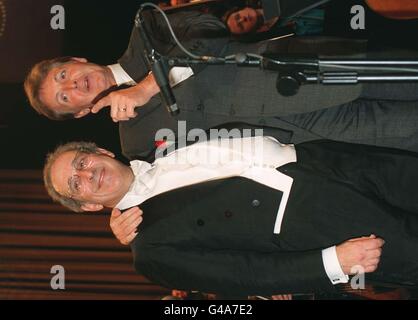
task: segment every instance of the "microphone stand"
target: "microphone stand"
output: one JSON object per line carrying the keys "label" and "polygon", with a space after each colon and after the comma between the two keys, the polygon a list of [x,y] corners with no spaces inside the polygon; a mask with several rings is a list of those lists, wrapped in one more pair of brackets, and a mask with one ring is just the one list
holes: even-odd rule
{"label": "microphone stand", "polygon": [[339,85],[349,85],[367,82],[405,82],[418,81],[418,60],[407,60],[403,59],[393,60],[387,60],[337,59],[305,59],[273,57],[263,58],[262,69],[277,71],[278,75],[276,86],[278,92],[284,96],[290,96],[297,93],[301,85],[308,84]]}
{"label": "microphone stand", "polygon": [[[144,55],[153,72],[169,111],[172,116],[177,115],[179,111],[174,95],[168,83],[168,67],[174,67],[178,66],[187,67],[198,64],[213,65],[235,64],[239,67],[258,67],[261,71],[268,70],[277,72],[276,89],[282,96],[291,96],[297,93],[301,85],[311,84],[336,85],[344,85],[368,82],[405,82],[418,81],[418,60],[407,60],[403,59],[387,60],[337,59],[321,59],[309,57],[301,58],[294,56],[284,56],[277,54],[267,54],[263,56],[249,53],[239,53],[225,57],[197,56],[189,52],[189,57],[166,57],[161,55],[153,48],[143,25],[142,12],[146,6],[152,6],[161,11],[156,5],[149,3],[143,3],[137,13],[135,19],[135,23],[139,30],[144,43]],[[182,47],[173,33],[172,34],[178,45],[186,52],[186,48]],[[171,27],[166,17],[165,18],[171,31]]]}
{"label": "microphone stand", "polygon": [[[394,60],[382,60],[342,59],[343,60],[334,59],[300,58],[288,56],[272,55],[259,56],[258,58],[254,58],[251,54],[240,53],[235,55],[235,60],[227,60],[205,61],[183,58],[167,58],[169,67],[178,66],[189,66],[193,64],[222,65],[220,64],[234,64],[240,67],[257,67],[263,70],[277,71],[276,89],[282,96],[291,96],[296,94],[302,85],[311,84],[336,85],[350,85],[367,82],[411,82],[418,81],[418,60],[406,60],[402,59]],[[368,69],[376,72],[367,72]],[[416,69],[407,69],[412,67]]]}

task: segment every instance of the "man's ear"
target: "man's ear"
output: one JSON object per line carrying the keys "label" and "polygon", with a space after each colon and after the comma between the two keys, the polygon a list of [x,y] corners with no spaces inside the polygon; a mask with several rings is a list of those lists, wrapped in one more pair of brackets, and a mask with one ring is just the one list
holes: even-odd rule
{"label": "man's ear", "polygon": [[78,118],[77,119],[85,116],[91,112],[91,109],[89,108],[85,108],[80,111],[74,114],[74,118]]}
{"label": "man's ear", "polygon": [[102,210],[104,208],[103,205],[98,204],[86,203],[82,205],[81,208],[84,211],[93,212]]}
{"label": "man's ear", "polygon": [[84,63],[88,62],[89,61],[85,58],[76,57],[72,57],[71,59],[76,61]]}
{"label": "man's ear", "polygon": [[107,150],[102,148],[98,148],[97,151],[101,154],[107,155],[108,156],[112,158],[115,158],[115,154],[110,151]]}

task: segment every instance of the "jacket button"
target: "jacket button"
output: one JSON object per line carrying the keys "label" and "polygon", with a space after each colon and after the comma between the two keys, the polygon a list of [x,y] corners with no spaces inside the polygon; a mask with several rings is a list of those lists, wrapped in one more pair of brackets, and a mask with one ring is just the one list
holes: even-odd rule
{"label": "jacket button", "polygon": [[233,216],[233,213],[231,211],[227,210],[227,212],[226,210],[224,214],[226,218],[229,218]]}
{"label": "jacket button", "polygon": [[204,220],[200,219],[197,220],[197,225],[199,226],[203,226],[205,224]]}
{"label": "jacket button", "polygon": [[253,207],[257,207],[260,206],[260,201],[256,199],[254,199],[251,204]]}

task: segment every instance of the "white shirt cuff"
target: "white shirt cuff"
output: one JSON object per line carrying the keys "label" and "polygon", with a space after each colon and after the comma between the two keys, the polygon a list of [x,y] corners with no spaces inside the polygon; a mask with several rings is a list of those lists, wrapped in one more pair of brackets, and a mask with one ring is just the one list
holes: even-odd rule
{"label": "white shirt cuff", "polygon": [[333,285],[341,283],[348,283],[349,279],[348,275],[344,274],[339,262],[336,251],[336,246],[335,246],[322,250],[322,257],[325,270],[328,277]]}

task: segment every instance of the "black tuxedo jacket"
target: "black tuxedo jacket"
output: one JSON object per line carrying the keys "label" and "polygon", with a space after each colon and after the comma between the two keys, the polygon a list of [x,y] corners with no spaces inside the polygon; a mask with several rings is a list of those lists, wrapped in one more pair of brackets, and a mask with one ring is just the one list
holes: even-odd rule
{"label": "black tuxedo jacket", "polygon": [[[207,67],[200,65],[192,67],[195,76],[181,83],[174,88],[174,93],[181,112],[177,118],[171,117],[161,103],[160,96],[156,96],[146,105],[137,109],[138,117],[129,121],[120,123],[120,132],[123,153],[130,158],[141,157],[152,149],[155,133],[161,128],[169,128],[177,134],[178,120],[187,120],[188,129],[197,128],[207,129],[228,122],[237,121],[260,125],[269,125],[270,119],[291,114],[298,114],[339,105],[356,99],[361,91],[361,85],[342,86],[304,85],[296,96],[284,97],[276,92],[276,73],[272,71],[262,71],[257,68],[247,68],[228,65]],[[200,55],[226,56],[233,53],[244,52],[260,53],[265,52],[296,53],[322,53],[326,54],[356,51],[363,44],[349,45],[327,38],[321,40],[301,39],[291,39],[281,40],[277,43],[241,43],[231,40],[226,33],[225,26],[215,17],[197,12],[181,12],[169,15],[170,20],[178,37],[185,47],[194,53]],[[148,74],[148,68],[143,56],[143,45],[138,30],[134,27],[128,49],[119,61],[122,66],[134,80],[139,81]],[[148,12],[145,21],[155,49],[163,55],[174,56],[184,56],[173,41],[160,15]],[[329,50],[330,46],[337,49]]]}
{"label": "black tuxedo jacket", "polygon": [[412,193],[404,190],[418,190],[417,154],[389,149],[325,141],[317,141],[296,146],[298,161],[278,168],[282,172],[292,177],[294,181],[279,234],[272,233],[282,193],[248,179],[238,177],[197,184],[161,194],[143,203],[144,220],[139,227],[139,234],[131,245],[133,252],[136,270],[154,282],[170,288],[232,294],[271,294],[283,292],[309,292],[332,289],[332,285],[325,272],[322,260],[321,250],[352,238],[374,234],[386,240],[379,268],[371,277],[376,280],[400,283],[418,283],[418,236],[418,201]]}

